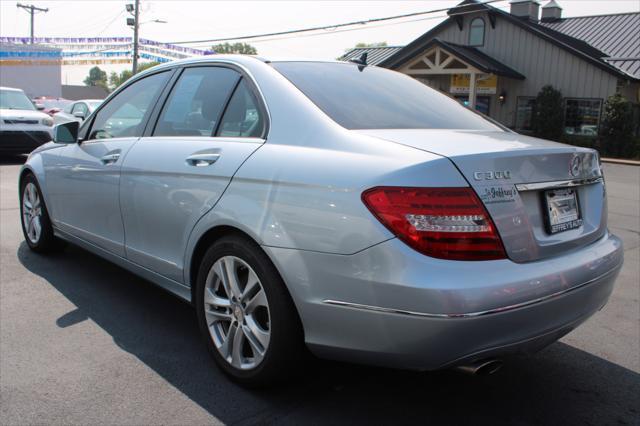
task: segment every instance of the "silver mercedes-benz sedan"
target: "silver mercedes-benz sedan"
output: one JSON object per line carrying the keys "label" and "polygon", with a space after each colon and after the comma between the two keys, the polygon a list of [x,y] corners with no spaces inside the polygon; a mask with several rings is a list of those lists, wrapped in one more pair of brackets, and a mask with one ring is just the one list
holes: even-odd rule
{"label": "silver mercedes-benz sedan", "polygon": [[417,370],[452,368],[481,373],[494,371],[505,356],[544,348],[579,325],[606,304],[623,261],[622,242],[608,232],[605,184],[596,151],[519,136],[406,75],[362,64],[312,61],[270,61],[255,57],[218,55],[157,66],[130,79],[83,122],[57,125],[54,140],[33,152],[20,173],[21,223],[28,247],[42,253],[61,247],[60,240],[77,244],[153,282],[193,304],[206,345],[219,367],[235,380],[248,385],[268,384],[296,370],[307,349],[319,357]]}

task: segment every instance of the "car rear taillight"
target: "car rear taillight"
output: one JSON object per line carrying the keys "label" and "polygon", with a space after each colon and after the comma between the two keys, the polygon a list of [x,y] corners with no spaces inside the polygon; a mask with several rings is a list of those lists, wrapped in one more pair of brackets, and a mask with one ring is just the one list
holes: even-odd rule
{"label": "car rear taillight", "polygon": [[400,239],[419,252],[432,257],[455,260],[489,260],[502,259],[506,257],[502,242],[490,217],[480,200],[471,188],[422,188],[400,187],[376,187],[365,191],[362,195],[363,202],[376,217],[383,224]]}

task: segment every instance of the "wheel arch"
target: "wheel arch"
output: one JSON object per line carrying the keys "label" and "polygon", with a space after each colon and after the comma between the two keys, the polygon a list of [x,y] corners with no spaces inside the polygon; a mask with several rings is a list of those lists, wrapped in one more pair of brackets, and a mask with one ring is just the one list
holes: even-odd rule
{"label": "wheel arch", "polygon": [[20,188],[22,187],[22,183],[26,176],[30,174],[35,176],[37,180],[37,176],[36,174],[31,168],[31,167],[25,165],[20,172],[19,178],[18,181],[18,187]]}
{"label": "wheel arch", "polygon": [[191,290],[191,302],[195,301],[194,293],[196,286],[197,276],[200,264],[206,252],[211,245],[221,238],[231,235],[237,235],[252,241],[266,256],[273,265],[285,284],[285,288],[289,296],[292,300],[298,315],[300,318],[300,314],[286,282],[284,280],[284,276],[280,271],[277,264],[272,258],[267,251],[262,250],[258,241],[248,233],[237,227],[225,224],[211,227],[200,236],[195,244],[190,257],[187,262],[187,273],[185,277]]}

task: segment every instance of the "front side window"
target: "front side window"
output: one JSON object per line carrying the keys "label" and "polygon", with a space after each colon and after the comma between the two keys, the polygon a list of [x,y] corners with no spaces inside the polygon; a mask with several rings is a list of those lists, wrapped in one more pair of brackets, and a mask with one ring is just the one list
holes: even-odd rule
{"label": "front side window", "polygon": [[471,21],[470,25],[469,40],[469,46],[484,46],[485,26],[485,21],[481,18],[476,18]]}
{"label": "front side window", "polygon": [[144,130],[145,118],[153,106],[159,94],[164,87],[169,77],[170,72],[161,72],[144,78],[133,83],[124,89],[108,102],[96,115],[88,139],[103,139],[140,136]]}
{"label": "front side window", "polygon": [[598,99],[565,99],[565,134],[581,136],[597,136],[601,112],[602,100]]}
{"label": "front side window", "polygon": [[229,103],[222,119],[220,125],[217,135],[224,137],[261,137],[264,130],[264,117],[258,106],[257,100],[249,89],[245,81],[243,79],[236,89]]}
{"label": "front side window", "polygon": [[517,97],[516,124],[516,130],[519,131],[529,132],[533,131],[532,124],[532,119],[536,101],[536,97]]}
{"label": "front side window", "polygon": [[80,102],[75,104],[72,111],[72,114],[78,113],[78,112],[82,113],[84,117],[88,116],[88,109],[86,105],[84,103]]}
{"label": "front side window", "polygon": [[497,131],[501,129],[476,113],[462,106],[455,100],[406,75],[374,66],[360,67],[355,64],[324,62],[274,62],[273,66],[299,89],[326,114],[337,123],[348,129],[445,129]]}
{"label": "front side window", "polygon": [[212,136],[226,103],[240,77],[239,73],[231,69],[220,67],[198,67],[194,68],[188,68],[183,72],[164,106],[153,134],[155,136]]}
{"label": "front side window", "polygon": [[25,110],[36,110],[33,104],[24,93],[25,92],[14,90],[0,90],[0,109]]}

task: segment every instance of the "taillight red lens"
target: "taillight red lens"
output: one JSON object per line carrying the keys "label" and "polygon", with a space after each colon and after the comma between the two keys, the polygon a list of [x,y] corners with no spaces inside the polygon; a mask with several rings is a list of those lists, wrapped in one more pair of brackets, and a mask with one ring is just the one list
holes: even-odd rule
{"label": "taillight red lens", "polygon": [[456,260],[489,260],[502,259],[506,257],[502,242],[491,219],[479,198],[471,188],[422,188],[400,187],[375,187],[362,193],[362,200],[372,213],[394,234],[414,249],[426,255],[437,258]]}

